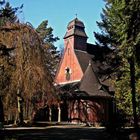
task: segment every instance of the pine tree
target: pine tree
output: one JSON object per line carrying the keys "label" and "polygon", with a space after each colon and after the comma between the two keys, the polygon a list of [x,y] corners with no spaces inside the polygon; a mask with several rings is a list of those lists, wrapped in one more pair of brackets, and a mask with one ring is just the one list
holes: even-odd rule
{"label": "pine tree", "polygon": [[[111,58],[113,55],[113,59],[110,59],[110,62],[113,62],[115,57],[116,65],[116,69],[113,68],[115,73],[117,73],[117,81],[115,81],[116,86],[117,86],[116,90],[117,102],[118,107],[124,110],[125,112],[125,106],[131,106],[130,101],[132,101],[133,114],[134,120],[134,126],[137,127],[136,103],[136,96],[140,95],[136,94],[136,90],[140,90],[138,86],[136,86],[136,82],[139,83],[139,72],[140,74],[138,63],[139,65],[139,57],[138,53],[140,52],[139,43],[140,45],[140,1],[138,0],[106,0],[106,6],[104,10],[103,11],[102,17],[102,21],[97,23],[99,27],[102,31],[102,33],[95,33],[95,36],[97,40],[97,44],[106,47],[112,48],[112,53]],[[122,82],[125,87],[122,87]],[[125,89],[128,87],[128,90]],[[120,103],[123,102],[123,104]],[[129,83],[127,82],[130,81]]]}
{"label": "pine tree", "polygon": [[40,37],[43,41],[44,45],[44,50],[46,57],[46,64],[47,68],[51,74],[53,78],[55,75],[56,69],[59,59],[59,51],[57,51],[57,47],[55,47],[54,43],[58,40],[60,39],[58,37],[54,37],[53,33],[53,29],[51,27],[47,27],[48,25],[48,21],[46,20],[42,22],[36,29],[36,30]]}
{"label": "pine tree", "polygon": [[23,4],[19,7],[12,8],[14,7],[10,6],[10,3],[8,2],[3,1],[0,5],[1,5],[0,14],[0,26],[1,26],[8,22],[13,23],[18,22],[18,20],[17,13],[22,11],[23,5]]}

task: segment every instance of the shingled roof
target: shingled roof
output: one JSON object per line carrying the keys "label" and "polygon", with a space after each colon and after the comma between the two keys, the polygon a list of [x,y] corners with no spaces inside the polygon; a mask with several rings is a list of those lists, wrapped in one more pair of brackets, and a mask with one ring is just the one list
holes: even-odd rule
{"label": "shingled roof", "polygon": [[77,50],[76,49],[74,50],[79,63],[83,72],[83,74],[86,70],[88,66],[89,62],[90,60],[91,62],[91,58],[89,54],[85,51]]}
{"label": "shingled roof", "polygon": [[67,27],[74,26],[72,25],[76,26],[85,27],[83,22],[81,21],[77,18],[73,19],[73,20],[69,22]]}
{"label": "shingled roof", "polygon": [[98,79],[95,72],[94,71],[91,63],[90,62],[87,68],[81,81],[81,83],[79,89],[81,91],[82,93],[82,91],[87,93],[89,96],[96,97],[104,97],[111,98],[111,96],[104,88]]}
{"label": "shingled roof", "polygon": [[70,22],[69,23],[67,27],[67,31],[64,37],[64,39],[68,37],[73,35],[85,37],[87,38],[87,36],[84,29],[85,28],[84,23],[77,18],[76,18]]}

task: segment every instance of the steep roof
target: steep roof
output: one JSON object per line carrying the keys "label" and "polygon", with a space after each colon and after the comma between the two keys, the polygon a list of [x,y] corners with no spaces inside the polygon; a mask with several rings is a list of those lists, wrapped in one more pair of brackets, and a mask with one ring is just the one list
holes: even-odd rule
{"label": "steep roof", "polygon": [[86,70],[88,66],[89,62],[90,60],[91,62],[91,58],[89,54],[85,51],[77,50],[76,49],[74,50],[79,63],[83,72],[83,74]]}
{"label": "steep roof", "polygon": [[97,77],[95,72],[94,71],[91,63],[90,62],[87,68],[81,81],[81,83],[79,89],[81,91],[82,93],[82,91],[86,93],[90,96],[95,97],[106,97],[110,98],[111,96],[104,88],[100,82],[99,81]]}
{"label": "steep roof", "polygon": [[81,21],[77,18],[73,19],[73,20],[69,22],[67,27],[74,26],[76,26],[85,27],[83,22]]}

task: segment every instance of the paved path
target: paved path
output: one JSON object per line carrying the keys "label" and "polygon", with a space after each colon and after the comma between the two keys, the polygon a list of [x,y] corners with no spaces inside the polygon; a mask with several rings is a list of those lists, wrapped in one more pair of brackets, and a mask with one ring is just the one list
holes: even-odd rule
{"label": "paved path", "polygon": [[60,126],[42,127],[35,127],[27,128],[23,127],[17,128],[7,128],[3,131],[1,133],[0,140],[127,140],[127,138],[126,136],[120,137],[117,139],[112,138],[115,136],[111,136],[107,133],[106,133],[104,128],[100,128],[88,127],[73,125],[63,125],[65,126]]}

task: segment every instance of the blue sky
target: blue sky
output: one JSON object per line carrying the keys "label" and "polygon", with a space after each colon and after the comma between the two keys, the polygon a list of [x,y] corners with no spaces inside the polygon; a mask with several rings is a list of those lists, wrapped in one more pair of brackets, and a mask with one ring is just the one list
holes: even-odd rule
{"label": "blue sky", "polygon": [[20,18],[22,22],[29,22],[35,27],[37,27],[42,21],[47,19],[49,23],[49,27],[50,25],[54,30],[54,35],[59,37],[60,39],[56,44],[58,47],[63,45],[63,37],[66,31],[66,29],[68,22],[69,22],[75,18],[76,14],[77,14],[78,19],[79,19],[84,22],[85,26],[85,29],[88,36],[89,37],[88,40],[89,43],[94,43],[95,40],[93,34],[94,31],[99,31],[98,26],[97,28],[96,21],[100,21],[100,13],[101,13],[105,3],[104,2],[103,0],[9,0],[12,6],[14,7],[19,6],[24,3],[23,12],[24,13],[20,14]]}

